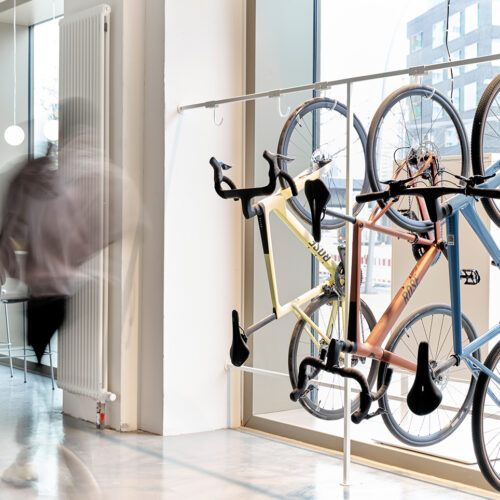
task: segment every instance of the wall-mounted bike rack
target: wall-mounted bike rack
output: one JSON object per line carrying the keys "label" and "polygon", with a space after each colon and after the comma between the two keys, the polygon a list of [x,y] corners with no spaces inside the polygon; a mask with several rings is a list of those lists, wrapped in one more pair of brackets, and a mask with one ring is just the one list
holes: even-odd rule
{"label": "wall-mounted bike rack", "polygon": [[[349,213],[352,206],[353,186],[352,177],[350,172],[351,158],[351,132],[353,121],[353,114],[351,105],[352,91],[352,84],[372,80],[407,75],[411,77],[418,77],[432,71],[500,60],[500,53],[491,55],[433,64],[417,66],[403,69],[333,80],[324,81],[308,84],[227,98],[184,105],[179,105],[177,109],[178,113],[199,108],[211,108],[215,109],[220,105],[232,103],[253,101],[265,98],[278,98],[282,95],[310,90],[319,92],[327,90],[335,86],[346,85],[347,96],[346,101],[347,114],[346,119],[346,212]],[[344,431],[343,486],[349,486],[351,455],[351,422],[349,410],[351,406],[350,401],[350,379],[344,378]],[[350,291],[351,248],[352,234],[352,226],[348,224],[346,228],[346,244],[345,289]],[[246,366],[237,367],[227,364],[228,369],[274,377],[288,377],[288,374]],[[350,355],[345,354],[345,367],[350,366]],[[279,108],[281,116],[281,107],[279,102]],[[343,323],[347,327],[347,320]]]}

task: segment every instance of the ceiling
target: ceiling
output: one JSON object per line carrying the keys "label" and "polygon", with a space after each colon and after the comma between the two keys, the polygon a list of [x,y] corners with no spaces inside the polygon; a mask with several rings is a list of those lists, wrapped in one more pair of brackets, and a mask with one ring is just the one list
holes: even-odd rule
{"label": "ceiling", "polygon": [[[22,25],[29,26],[50,19],[55,15],[56,17],[62,15],[64,11],[64,0],[16,0],[16,21],[18,25]],[[0,0],[0,23],[12,23],[14,15],[14,0]]]}

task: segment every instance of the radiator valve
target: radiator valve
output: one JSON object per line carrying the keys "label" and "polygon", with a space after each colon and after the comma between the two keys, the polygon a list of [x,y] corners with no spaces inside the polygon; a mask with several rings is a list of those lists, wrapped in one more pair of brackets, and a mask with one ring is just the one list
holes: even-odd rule
{"label": "radiator valve", "polygon": [[97,429],[101,430],[104,429],[105,423],[105,403],[103,402],[98,401],[96,405],[96,425]]}

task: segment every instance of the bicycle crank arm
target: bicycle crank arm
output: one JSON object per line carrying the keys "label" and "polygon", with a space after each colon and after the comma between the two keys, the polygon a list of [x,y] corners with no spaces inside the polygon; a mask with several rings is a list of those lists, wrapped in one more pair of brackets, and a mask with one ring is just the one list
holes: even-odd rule
{"label": "bicycle crank arm", "polygon": [[441,373],[445,372],[446,371],[453,366],[458,366],[460,362],[460,360],[458,356],[454,354],[453,354],[446,360],[438,363],[436,367],[433,370],[433,377],[437,379]]}

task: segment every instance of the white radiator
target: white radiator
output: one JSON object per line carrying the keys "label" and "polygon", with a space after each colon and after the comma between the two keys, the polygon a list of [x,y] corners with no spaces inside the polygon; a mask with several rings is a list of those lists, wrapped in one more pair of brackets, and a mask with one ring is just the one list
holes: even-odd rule
{"label": "white radiator", "polygon": [[[108,148],[109,19],[110,9],[106,4],[64,18],[60,23],[60,80],[59,97],[60,103],[69,98],[81,98],[81,102],[89,103],[87,117],[92,133],[85,137],[85,150],[92,165],[106,167]],[[58,386],[68,392],[87,396],[99,401],[114,399],[114,395],[107,391],[107,332],[108,328],[107,307],[108,292],[107,275],[107,252],[103,251],[84,265],[83,274],[94,278],[85,280],[69,300],[66,320],[58,335]],[[105,175],[97,175],[82,182],[81,189],[93,193],[102,191],[103,195],[99,202],[102,209],[102,230],[107,232],[106,185],[97,189],[96,183],[105,183]],[[82,111],[78,106],[67,106],[60,109],[60,137],[73,136],[75,125],[78,121],[76,114]],[[61,165],[65,168],[72,168],[72,150],[62,146],[60,156]],[[75,164],[81,164],[81,158]]]}

